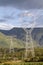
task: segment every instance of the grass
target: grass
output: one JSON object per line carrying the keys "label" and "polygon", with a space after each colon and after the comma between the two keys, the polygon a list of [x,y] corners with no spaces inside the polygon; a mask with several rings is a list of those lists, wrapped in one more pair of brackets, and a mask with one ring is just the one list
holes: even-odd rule
{"label": "grass", "polygon": [[4,63],[0,64],[1,65],[43,65],[43,62],[11,62],[13,63],[9,62],[11,63]]}
{"label": "grass", "polygon": [[[7,36],[0,32],[0,47],[5,48],[9,48],[11,43],[11,36]],[[12,41],[14,49],[15,48],[24,48],[24,42],[21,40],[17,39],[13,37],[12,36]]]}

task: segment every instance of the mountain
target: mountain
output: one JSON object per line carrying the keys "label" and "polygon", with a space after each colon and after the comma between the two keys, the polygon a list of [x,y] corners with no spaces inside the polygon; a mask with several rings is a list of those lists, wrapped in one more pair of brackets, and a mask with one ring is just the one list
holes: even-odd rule
{"label": "mountain", "polygon": [[[5,45],[6,45],[5,43],[7,40],[8,47],[10,43],[10,37],[14,38],[13,39],[14,48],[15,47],[24,47],[26,45],[24,44],[25,42],[24,43],[25,39],[26,31],[24,29],[20,28],[14,28],[10,30],[0,30],[0,38],[2,37],[2,39],[1,38],[0,40],[1,40],[3,41],[4,39],[4,43],[2,42],[0,42],[0,44]],[[43,46],[43,28],[34,28],[31,34],[32,36],[33,42],[35,47],[36,46]],[[32,28],[27,28],[27,30],[30,30]],[[7,39],[8,37],[8,41]],[[16,40],[16,41],[15,42],[15,40]],[[9,42],[9,43],[8,44],[8,42]],[[18,43],[17,44],[17,42],[18,42]]]}
{"label": "mountain", "polygon": [[21,28],[14,28],[10,30],[0,30],[0,32],[4,34],[5,35],[10,36],[14,36],[15,38],[15,35],[17,39],[23,39],[21,38],[25,37],[26,32]]}
{"label": "mountain", "polygon": [[32,32],[32,38],[38,43],[40,44],[38,45],[43,45],[43,28],[35,28]]}
{"label": "mountain", "polygon": [[24,42],[23,41],[10,36],[7,36],[3,34],[0,32],[0,48],[24,48]]}

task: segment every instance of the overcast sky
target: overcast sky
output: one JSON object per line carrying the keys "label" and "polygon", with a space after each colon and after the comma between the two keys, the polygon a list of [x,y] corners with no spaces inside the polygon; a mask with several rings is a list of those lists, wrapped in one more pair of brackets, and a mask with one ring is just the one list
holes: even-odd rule
{"label": "overcast sky", "polygon": [[28,23],[28,27],[31,27],[31,24],[30,23],[34,21],[34,19],[35,17],[36,27],[43,27],[43,0],[0,0],[0,29],[7,29],[5,30],[10,29],[13,27],[20,27],[24,24],[22,22],[24,21],[27,25]]}

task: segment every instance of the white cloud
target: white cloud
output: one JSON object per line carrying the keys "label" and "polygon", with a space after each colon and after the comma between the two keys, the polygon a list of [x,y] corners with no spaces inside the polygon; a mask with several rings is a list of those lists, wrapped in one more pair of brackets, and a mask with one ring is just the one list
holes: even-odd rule
{"label": "white cloud", "polygon": [[14,26],[10,24],[2,23],[0,23],[0,29],[3,30],[9,30],[13,28]]}

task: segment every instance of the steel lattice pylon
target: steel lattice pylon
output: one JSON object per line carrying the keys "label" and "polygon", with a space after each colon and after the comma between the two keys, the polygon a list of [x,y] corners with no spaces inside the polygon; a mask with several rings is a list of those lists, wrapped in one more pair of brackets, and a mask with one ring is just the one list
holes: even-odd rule
{"label": "steel lattice pylon", "polygon": [[14,49],[13,45],[14,47],[13,40],[13,36],[10,36],[10,43],[11,41],[10,46],[10,53],[13,52],[14,54]]}
{"label": "steel lattice pylon", "polygon": [[[34,17],[34,19],[31,25],[30,30],[27,30],[28,26],[29,26],[29,22],[23,20],[23,17],[28,16],[34,16],[34,15],[26,12],[25,14],[21,15],[20,22],[21,20],[21,26],[24,30],[26,33],[26,42],[25,47],[26,51],[25,54],[25,58],[27,58],[28,53],[28,49],[29,47],[32,55],[32,57],[35,57],[34,46],[32,36],[32,34],[31,34],[34,28],[35,28],[36,23],[35,20],[38,19]],[[30,42],[28,42],[29,39]],[[29,43],[29,46],[28,45]]]}

